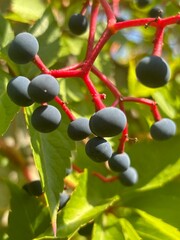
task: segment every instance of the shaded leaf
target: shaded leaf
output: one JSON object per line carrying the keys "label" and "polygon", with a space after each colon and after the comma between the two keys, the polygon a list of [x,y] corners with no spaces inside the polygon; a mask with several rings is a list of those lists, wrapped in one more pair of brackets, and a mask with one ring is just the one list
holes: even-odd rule
{"label": "shaded leaf", "polygon": [[17,186],[12,184],[8,184],[10,188],[11,196],[11,209],[9,214],[8,225],[8,232],[10,239],[14,240],[15,239],[25,239],[30,240],[34,237],[45,231],[45,230],[50,224],[50,220],[48,208],[44,206],[40,200],[33,197],[28,194],[23,190],[18,188]]}

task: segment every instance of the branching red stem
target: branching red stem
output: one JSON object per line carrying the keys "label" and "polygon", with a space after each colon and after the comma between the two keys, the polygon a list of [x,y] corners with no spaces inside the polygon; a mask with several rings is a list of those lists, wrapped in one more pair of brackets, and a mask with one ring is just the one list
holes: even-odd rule
{"label": "branching red stem", "polygon": [[105,13],[107,17],[108,27],[112,28],[111,27],[115,22],[116,24],[116,18],[114,13],[111,8],[109,4],[106,0],[100,0],[101,4],[104,9]]}

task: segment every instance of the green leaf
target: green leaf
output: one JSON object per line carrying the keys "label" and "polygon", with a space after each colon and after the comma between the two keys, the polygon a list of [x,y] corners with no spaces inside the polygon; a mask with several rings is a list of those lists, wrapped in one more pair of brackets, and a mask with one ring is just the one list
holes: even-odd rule
{"label": "green leaf", "polygon": [[30,30],[30,31],[37,39],[39,43],[39,51],[38,53],[47,67],[49,67],[56,62],[58,57],[60,46],[60,30],[56,20],[50,7],[48,7],[45,11],[41,17],[33,26]]}
{"label": "green leaf", "polygon": [[147,212],[152,215],[162,219],[171,225],[175,226],[175,227],[179,228],[180,216],[179,214],[180,210],[180,206],[179,201],[180,197],[179,184],[179,178],[174,179],[174,180],[160,188],[153,189],[148,191],[143,191],[128,195],[123,197],[122,202],[123,200],[123,205],[128,207],[131,208],[137,208]]}
{"label": "green leaf", "polygon": [[0,69],[1,80],[0,83],[0,108],[1,118],[0,131],[0,135],[2,135],[5,133],[11,122],[20,108],[11,101],[7,94],[6,89],[7,83],[10,78],[10,76],[6,73]]}
{"label": "green leaf", "polygon": [[122,228],[122,230],[125,240],[140,240],[142,239],[138,234],[131,223],[126,219],[125,218],[121,218],[120,217],[119,222]]}
{"label": "green leaf", "polygon": [[61,238],[54,237],[48,236],[44,236],[46,237],[35,238],[32,240],[64,240]]}
{"label": "green leaf", "polygon": [[33,111],[33,107],[28,107],[30,108],[26,108],[27,120],[31,137],[31,141],[32,147],[35,163],[40,175],[47,200],[47,203],[49,207],[52,220],[53,227],[55,228],[56,224],[56,216],[59,205],[59,195],[62,191],[64,187],[64,182],[63,180],[66,174],[65,169],[69,167],[70,163],[71,152],[70,150],[74,148],[74,143],[68,138],[67,133],[67,122],[69,121],[66,116],[62,113],[62,122],[57,130],[50,133],[42,133],[38,132],[31,127],[30,121],[31,115]]}
{"label": "green leaf", "polygon": [[160,219],[153,216],[141,210],[137,209],[124,209],[125,213],[125,215],[131,223],[143,240],[153,240],[151,239],[157,240],[161,239],[166,240],[175,240],[180,239],[180,231],[179,231],[174,227],[166,223]]}
{"label": "green leaf", "polygon": [[[161,187],[170,181],[179,174],[179,147],[177,143],[180,141],[180,136],[178,135],[166,141],[157,141],[153,140],[149,141],[140,141],[135,144],[130,146],[127,151],[130,157],[132,166],[136,168],[139,174],[139,183],[134,187],[139,188],[146,187],[144,186],[148,185],[148,189],[157,187]],[[151,183],[152,179],[154,181]]]}
{"label": "green leaf", "polygon": [[[106,239],[111,240],[125,240],[124,235],[123,237],[122,229],[119,223],[119,219],[115,216],[113,214],[109,213],[110,214],[103,214],[96,220],[94,225],[93,232],[92,240],[97,240],[95,239],[102,240]],[[134,239],[132,240],[137,240],[135,239]]]}
{"label": "green leaf", "polygon": [[14,34],[11,27],[10,23],[0,15],[0,49],[4,47],[13,39],[14,35]]}
{"label": "green leaf", "polygon": [[147,190],[156,188],[161,187],[166,184],[179,175],[180,171],[180,157],[177,162],[174,165],[170,164],[167,166],[158,174],[147,184],[138,190],[141,191],[147,191]]}
{"label": "green leaf", "polygon": [[[101,195],[102,191],[98,192],[93,186],[93,181],[91,176],[88,176],[87,169],[81,176],[77,187],[73,193],[70,200],[67,204],[58,215],[58,227],[57,236],[64,237],[69,236],[79,229],[83,225],[94,219],[103,212],[109,207],[116,201],[118,200],[118,196],[108,197],[108,193],[106,193]],[[102,189],[102,182],[96,180],[96,186],[98,189]]]}
{"label": "green leaf", "polygon": [[40,200],[26,193],[23,189],[20,189],[15,185],[11,183],[8,184],[11,194],[11,200],[10,204],[11,208],[9,215],[8,222],[8,232],[10,239],[14,240],[15,239],[25,239],[30,240],[34,237],[45,231],[45,230],[50,224],[50,219],[48,209],[43,204]]}
{"label": "green leaf", "polygon": [[23,19],[28,20],[36,20],[40,18],[45,8],[45,6],[42,1],[38,0],[25,1],[21,0],[12,0],[12,11],[18,15]]}

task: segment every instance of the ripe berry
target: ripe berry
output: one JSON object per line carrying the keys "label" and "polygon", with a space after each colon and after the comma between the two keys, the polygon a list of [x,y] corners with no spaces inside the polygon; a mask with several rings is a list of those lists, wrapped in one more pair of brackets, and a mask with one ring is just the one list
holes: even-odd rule
{"label": "ripe berry", "polygon": [[112,149],[109,143],[104,139],[100,137],[95,137],[91,139],[87,142],[87,143],[85,147],[86,154],[94,161],[97,162],[104,162],[108,160],[111,157],[112,153]]}
{"label": "ripe berry", "polygon": [[137,183],[138,181],[138,174],[135,168],[131,167],[130,166],[127,170],[120,173],[120,180],[123,185],[127,186],[131,186]]}
{"label": "ripe berry", "polygon": [[114,107],[107,107],[98,111],[90,118],[90,123],[89,121],[91,131],[96,135],[102,137],[111,137],[117,135],[122,132],[126,125],[127,121],[125,114],[119,109]]}
{"label": "ripe berry", "polygon": [[149,5],[150,3],[151,5],[151,0],[136,0],[136,3],[139,8],[143,8]]}
{"label": "ripe berry", "polygon": [[66,192],[62,192],[61,194],[60,192],[60,201],[59,210],[63,208],[64,206],[65,208],[65,206],[69,200],[70,198],[70,197]]}
{"label": "ripe berry", "polygon": [[14,78],[11,80],[9,82],[7,86],[7,93],[11,100],[16,104],[20,106],[31,106],[29,105],[33,104],[33,100],[30,97],[28,93],[28,87],[30,83],[30,80],[28,78],[21,76],[17,76],[19,77]]}
{"label": "ripe berry", "polygon": [[144,58],[137,64],[136,69],[136,74],[139,81],[144,85],[151,88],[157,88],[165,85],[169,81],[170,75],[170,69],[166,61],[160,57],[158,56],[149,56]]}
{"label": "ripe berry", "polygon": [[164,118],[156,122],[152,125],[150,129],[150,133],[153,139],[158,140],[165,140],[170,138],[175,135],[176,131],[176,127],[175,123],[171,120],[167,118]]}
{"label": "ripe berry", "polygon": [[10,44],[8,51],[8,54],[12,61],[19,64],[25,64],[29,62],[34,58],[37,53],[39,49],[39,45],[37,40],[32,34],[25,32],[18,34]]}
{"label": "ripe berry", "polygon": [[31,122],[33,127],[37,130],[41,132],[46,133],[50,132],[54,130],[59,126],[61,119],[61,115],[57,108],[51,105],[44,105],[42,106],[38,106],[40,107],[36,108],[31,117]]}
{"label": "ripe berry", "polygon": [[68,134],[71,139],[77,141],[82,140],[89,136],[91,133],[91,131],[89,127],[89,120],[86,118],[82,117],[75,120],[71,121],[68,127]]}
{"label": "ripe berry", "polygon": [[34,78],[33,78],[29,85],[28,90],[29,95],[35,102],[42,103],[50,101],[56,96],[58,95],[59,91],[59,84],[56,79],[52,76],[47,74],[42,74],[38,76]]}
{"label": "ripe berry", "polygon": [[113,153],[113,154],[109,160],[108,161],[109,166],[111,170],[118,172],[124,171],[128,169],[130,166],[130,159],[127,153],[123,152],[124,153]]}
{"label": "ripe berry", "polygon": [[163,15],[163,10],[159,7],[155,7],[150,10],[148,15],[150,15],[148,16],[154,18],[161,17],[162,19]]}
{"label": "ripe berry", "polygon": [[69,30],[70,28],[71,32],[77,35],[80,35],[86,32],[88,25],[88,21],[86,17],[86,16],[83,15],[79,13],[80,14],[74,14],[70,17],[68,25],[69,25]]}
{"label": "ripe berry", "polygon": [[41,196],[43,193],[41,182],[38,180],[34,180],[36,181],[32,181],[30,182],[25,184],[23,187],[24,190],[31,195],[36,196]]}

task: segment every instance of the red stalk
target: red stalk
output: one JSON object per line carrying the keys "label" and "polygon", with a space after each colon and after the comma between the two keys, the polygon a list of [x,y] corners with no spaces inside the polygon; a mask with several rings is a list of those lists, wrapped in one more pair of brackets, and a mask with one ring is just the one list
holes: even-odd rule
{"label": "red stalk", "polygon": [[76,119],[74,115],[73,115],[71,111],[63,101],[57,96],[53,99],[61,106],[62,109],[66,114],[71,121],[75,120]]}

